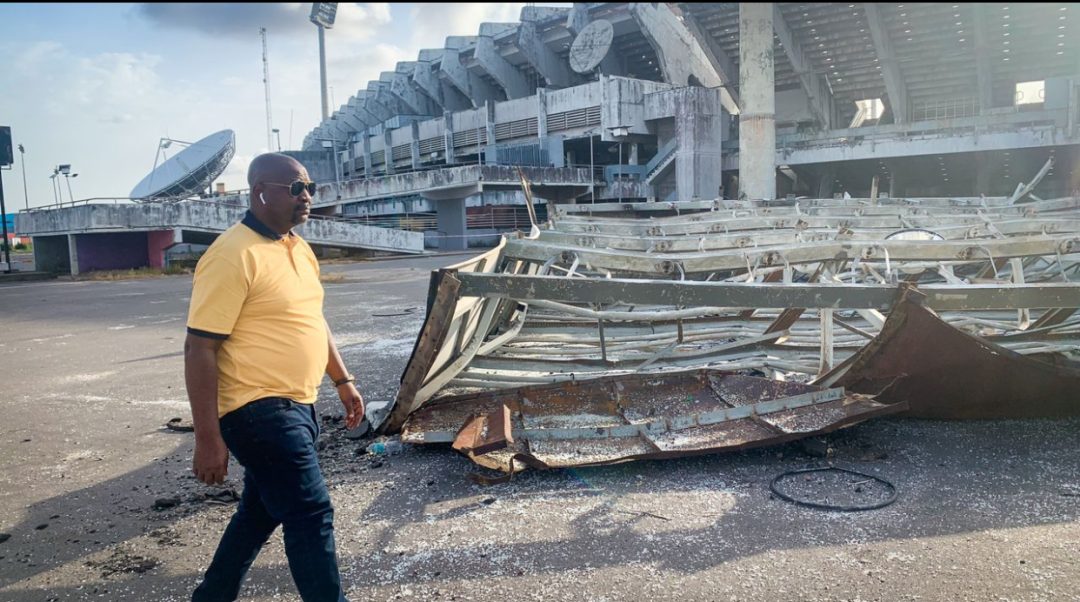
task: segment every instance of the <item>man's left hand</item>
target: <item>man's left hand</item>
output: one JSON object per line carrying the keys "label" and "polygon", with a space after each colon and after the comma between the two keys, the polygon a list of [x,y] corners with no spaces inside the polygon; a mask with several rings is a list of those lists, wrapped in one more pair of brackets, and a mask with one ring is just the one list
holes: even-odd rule
{"label": "man's left hand", "polygon": [[364,418],[365,408],[363,399],[359,392],[353,383],[347,383],[337,388],[338,394],[345,410],[346,425],[349,430],[356,428]]}

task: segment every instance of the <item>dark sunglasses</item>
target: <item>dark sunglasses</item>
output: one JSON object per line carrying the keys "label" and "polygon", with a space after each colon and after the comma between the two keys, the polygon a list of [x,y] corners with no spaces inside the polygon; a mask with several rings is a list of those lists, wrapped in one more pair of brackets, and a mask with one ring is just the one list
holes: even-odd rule
{"label": "dark sunglasses", "polygon": [[317,184],[314,182],[305,182],[297,180],[288,185],[270,182],[266,182],[263,184],[267,185],[285,187],[289,188],[290,195],[294,197],[299,197],[305,189],[307,190],[310,195],[314,196],[317,189]]}

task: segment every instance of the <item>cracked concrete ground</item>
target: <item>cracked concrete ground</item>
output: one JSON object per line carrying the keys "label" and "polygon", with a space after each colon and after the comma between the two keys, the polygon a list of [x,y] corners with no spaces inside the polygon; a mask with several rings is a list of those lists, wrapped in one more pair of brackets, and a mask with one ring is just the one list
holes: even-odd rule
{"label": "cracked concrete ground", "polygon": [[[832,435],[830,459],[811,458],[796,444],[730,454],[518,475],[510,484],[482,487],[466,478],[477,467],[447,448],[409,448],[401,455],[372,458],[332,420],[341,411],[330,387],[322,387],[318,409],[326,418],[321,457],[335,506],[340,565],[351,600],[524,600],[1080,600],[1080,419],[951,423],[900,419],[880,419]],[[177,276],[133,281],[18,283],[0,287],[0,600],[186,600],[204,570],[233,507],[205,495],[216,492],[190,477],[192,435],[162,428],[171,417],[188,415],[182,375],[182,344],[191,277]],[[347,362],[370,401],[391,398],[422,321],[429,270],[462,260],[460,256],[325,265],[343,279],[326,283],[326,314]],[[891,480],[900,494],[895,505],[863,513],[824,512],[771,499],[767,485],[779,472],[830,462]],[[256,561],[241,593],[244,600],[297,600],[278,531]],[[227,487],[240,489],[240,468],[233,464]],[[155,501],[174,497],[175,506],[154,510]]]}

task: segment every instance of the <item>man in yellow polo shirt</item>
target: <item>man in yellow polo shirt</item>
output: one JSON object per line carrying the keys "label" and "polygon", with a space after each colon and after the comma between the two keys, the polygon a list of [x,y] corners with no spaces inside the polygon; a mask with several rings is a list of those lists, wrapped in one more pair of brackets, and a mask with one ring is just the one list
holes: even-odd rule
{"label": "man in yellow polo shirt", "polygon": [[356,428],[364,414],[363,401],[337,350],[322,311],[323,295],[317,260],[307,243],[291,230],[308,219],[314,186],[302,164],[283,154],[266,154],[256,157],[249,166],[250,209],[242,221],[224,232],[200,259],[195,274],[185,341],[185,378],[195,426],[194,474],[207,485],[224,482],[230,451],[245,469],[243,494],[203,580],[192,596],[195,602],[236,599],[245,573],[272,532],[281,524],[291,572],[303,601],[345,601],[338,571],[333,530],[333,507],[318,464],[315,442],[320,432],[314,405],[323,373],[329,375],[345,408],[347,428]]}

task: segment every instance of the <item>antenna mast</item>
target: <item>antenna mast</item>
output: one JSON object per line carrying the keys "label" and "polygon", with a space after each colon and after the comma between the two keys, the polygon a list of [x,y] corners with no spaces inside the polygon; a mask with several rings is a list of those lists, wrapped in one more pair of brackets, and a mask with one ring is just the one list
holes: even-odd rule
{"label": "antenna mast", "polygon": [[269,81],[268,55],[267,46],[266,27],[262,27],[260,32],[262,43],[263,79],[265,90],[266,118],[267,122],[267,150],[273,150],[272,139],[272,134],[271,103]]}

